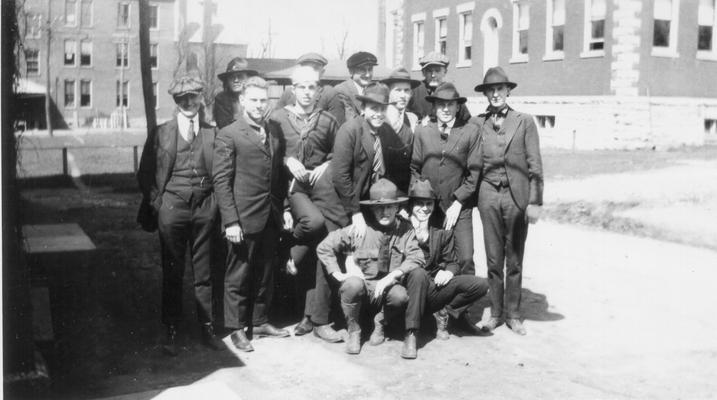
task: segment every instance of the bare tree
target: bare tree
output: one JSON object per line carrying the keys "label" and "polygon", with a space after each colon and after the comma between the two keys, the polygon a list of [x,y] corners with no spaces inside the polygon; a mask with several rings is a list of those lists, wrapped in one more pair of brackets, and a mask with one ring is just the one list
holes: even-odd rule
{"label": "bare tree", "polygon": [[268,29],[266,38],[260,42],[260,51],[257,58],[267,58],[272,56],[272,41],[271,18],[268,21]]}
{"label": "bare tree", "polygon": [[336,46],[339,59],[342,60],[344,59],[346,51],[346,42],[349,34],[348,29],[344,29],[343,35],[340,41],[337,41]]}

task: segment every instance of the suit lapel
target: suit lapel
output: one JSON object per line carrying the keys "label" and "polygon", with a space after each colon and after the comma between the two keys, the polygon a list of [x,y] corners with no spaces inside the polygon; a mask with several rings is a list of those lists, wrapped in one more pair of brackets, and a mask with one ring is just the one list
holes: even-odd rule
{"label": "suit lapel", "polygon": [[506,135],[506,145],[505,150],[506,152],[517,130],[519,123],[514,111],[510,110],[508,113],[501,127],[501,131]]}
{"label": "suit lapel", "polygon": [[169,180],[176,160],[177,150],[177,141],[180,133],[178,128],[177,117],[175,116],[166,126],[167,128],[160,137],[160,139],[163,143],[162,147],[166,150],[167,157],[166,160],[165,183]]}
{"label": "suit lapel", "polygon": [[349,80],[349,92],[350,99],[354,109],[355,110],[357,115],[360,115],[361,103],[355,96],[359,94],[355,84],[352,80]]}
{"label": "suit lapel", "polygon": [[371,131],[369,124],[366,120],[362,118],[362,123],[360,133],[362,137],[360,139],[369,159],[373,159],[375,153],[374,150],[374,144],[375,140],[372,134],[370,133]]}
{"label": "suit lapel", "polygon": [[460,128],[464,125],[456,120],[455,124],[451,129],[451,131],[447,139],[449,145],[446,153],[451,153],[458,143],[463,135],[463,129]]}
{"label": "suit lapel", "polygon": [[202,145],[203,147],[205,164],[211,176],[212,172],[213,147],[215,136],[215,130],[207,128],[201,128],[200,130],[202,137]]}
{"label": "suit lapel", "polygon": [[[243,132],[242,133],[248,140],[266,154],[271,155],[269,149],[268,151],[266,147],[261,141],[258,134],[246,121],[242,121],[241,128]],[[266,140],[271,140],[267,131]]]}

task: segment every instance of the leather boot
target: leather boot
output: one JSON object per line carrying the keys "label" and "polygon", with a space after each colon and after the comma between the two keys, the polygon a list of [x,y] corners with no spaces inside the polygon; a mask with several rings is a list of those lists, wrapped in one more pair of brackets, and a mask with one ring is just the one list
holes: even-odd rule
{"label": "leather boot", "polygon": [[224,344],[216,335],[213,327],[211,323],[207,323],[202,325],[202,343],[206,346],[214,350],[221,350],[225,348]]}
{"label": "leather boot", "polygon": [[178,349],[176,343],[177,329],[176,325],[172,324],[167,324],[167,331],[166,338],[165,342],[162,347],[164,353],[168,355],[173,357],[178,355]]}
{"label": "leather boot", "polygon": [[433,315],[436,321],[437,330],[436,331],[436,338],[440,340],[449,340],[449,335],[447,329],[448,321],[449,317],[446,309],[442,307],[442,309],[434,313]]}
{"label": "leather boot", "polygon": [[346,317],[348,336],[346,340],[346,352],[349,354],[359,354],[361,347],[361,328],[359,322],[360,308],[360,304],[350,304],[342,302],[342,308]]}
{"label": "leather boot", "polygon": [[369,342],[370,345],[374,346],[382,344],[385,340],[384,327],[383,323],[384,321],[384,314],[382,310],[375,315],[374,320],[374,329],[370,337]]}
{"label": "leather boot", "polygon": [[300,322],[294,329],[294,335],[297,336],[301,336],[310,333],[314,328],[314,326],[312,322],[308,316],[304,316],[304,317]]}
{"label": "leather boot", "polygon": [[415,359],[417,356],[417,347],[415,330],[412,329],[407,331],[403,344],[401,353],[401,357],[405,359]]}

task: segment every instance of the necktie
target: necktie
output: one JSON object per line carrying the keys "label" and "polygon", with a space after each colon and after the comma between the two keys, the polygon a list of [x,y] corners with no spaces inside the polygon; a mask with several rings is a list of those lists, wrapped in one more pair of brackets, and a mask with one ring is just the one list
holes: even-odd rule
{"label": "necktie", "polygon": [[195,137],[194,120],[192,119],[189,120],[189,125],[187,133],[187,141],[190,143],[192,143]]}
{"label": "necktie", "polygon": [[375,152],[372,165],[373,167],[372,182],[376,183],[375,182],[382,178],[385,173],[384,161],[383,159],[382,148],[380,140],[377,134],[372,134],[374,137],[374,150]]}
{"label": "necktie", "polygon": [[443,140],[447,140],[448,136],[449,129],[446,123],[443,123],[441,126],[441,139]]}

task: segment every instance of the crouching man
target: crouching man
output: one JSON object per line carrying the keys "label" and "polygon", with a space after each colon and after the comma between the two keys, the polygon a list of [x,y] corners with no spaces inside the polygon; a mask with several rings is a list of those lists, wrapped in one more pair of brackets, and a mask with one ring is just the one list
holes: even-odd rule
{"label": "crouching man", "polygon": [[[419,326],[423,301],[420,292],[425,284],[411,278],[410,271],[423,268],[424,258],[412,228],[408,222],[396,218],[401,203],[408,200],[404,197],[398,198],[396,185],[386,179],[380,179],[370,188],[369,199],[359,202],[369,208],[365,218],[367,224],[365,235],[358,240],[354,234],[351,226],[331,232],[318,246],[317,255],[326,268],[327,273],[340,283],[341,306],[346,317],[348,334],[346,353],[359,354],[361,346],[361,330],[359,319],[364,301],[368,302],[371,310],[377,312],[374,318],[374,329],[369,342],[376,345],[384,341],[383,327],[393,318],[405,311],[405,325],[406,331],[401,356],[408,359],[416,358],[416,333]],[[339,265],[343,261],[344,269]]]}

